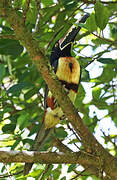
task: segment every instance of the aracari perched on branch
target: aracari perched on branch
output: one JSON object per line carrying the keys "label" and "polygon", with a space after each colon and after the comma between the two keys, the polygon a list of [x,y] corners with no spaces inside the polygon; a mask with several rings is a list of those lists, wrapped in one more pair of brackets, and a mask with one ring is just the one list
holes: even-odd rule
{"label": "aracari perched on branch", "polygon": [[[68,95],[72,102],[74,103],[79,84],[81,75],[81,71],[79,62],[73,57],[71,55],[71,46],[74,41],[76,36],[80,30],[81,28],[78,24],[78,27],[72,24],[72,26],[63,38],[62,38],[56,42],[52,49],[50,59],[50,63],[53,68],[56,75],[63,86],[68,93]],[[53,96],[49,90],[47,85],[46,87],[45,94],[45,107],[46,109],[43,123],[41,128],[38,133],[36,137],[35,142],[31,150],[36,151],[41,151],[42,148],[45,142],[49,136],[51,131],[52,131],[54,126],[59,123],[60,120],[64,114],[63,114],[62,110],[58,104],[56,102]],[[24,169],[24,175],[28,174],[33,164],[31,163],[26,163]],[[78,23],[85,23],[86,20],[89,16],[89,14],[85,14]]]}

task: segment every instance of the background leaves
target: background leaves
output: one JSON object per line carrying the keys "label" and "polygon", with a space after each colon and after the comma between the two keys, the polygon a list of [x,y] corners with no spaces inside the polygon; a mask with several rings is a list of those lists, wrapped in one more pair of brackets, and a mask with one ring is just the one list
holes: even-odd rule
{"label": "background leaves", "polygon": [[97,26],[102,30],[105,28],[108,22],[109,18],[109,12],[106,6],[105,6],[101,3],[98,1],[97,1],[94,7],[95,11],[95,18]]}

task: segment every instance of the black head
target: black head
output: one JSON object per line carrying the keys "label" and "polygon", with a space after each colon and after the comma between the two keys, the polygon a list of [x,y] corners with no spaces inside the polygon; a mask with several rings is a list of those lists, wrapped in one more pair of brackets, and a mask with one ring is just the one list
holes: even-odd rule
{"label": "black head", "polygon": [[61,49],[61,44],[63,37],[62,39],[56,42],[52,49],[51,55],[50,58],[50,62],[51,66],[53,66],[54,68],[55,74],[57,69],[58,63],[58,59],[61,57],[71,57],[71,43],[68,44],[62,48]]}
{"label": "black head", "polygon": [[[71,45],[79,31],[80,31],[81,27],[79,26],[77,27],[73,25],[66,34],[65,36],[55,43],[55,44],[52,49],[50,59],[50,61],[51,65],[54,67],[55,73],[57,68],[58,63],[58,59],[61,57],[71,57]],[[84,23],[89,16],[89,14],[85,14],[87,15],[84,15],[78,23],[81,22],[79,23]]]}
{"label": "black head", "polygon": [[57,41],[53,47],[51,52],[50,61],[51,65],[53,65],[53,62],[57,60],[61,57],[71,57],[71,43],[66,46],[63,48],[61,48],[60,40],[58,41]]}

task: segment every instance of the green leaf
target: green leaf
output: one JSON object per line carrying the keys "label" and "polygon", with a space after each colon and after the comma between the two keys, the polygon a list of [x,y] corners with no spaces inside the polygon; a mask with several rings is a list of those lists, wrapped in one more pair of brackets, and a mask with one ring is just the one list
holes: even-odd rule
{"label": "green leaf", "polygon": [[75,139],[71,140],[68,144],[78,143],[80,141],[78,139]]}
{"label": "green leaf", "polygon": [[38,165],[38,169],[34,169],[34,171],[33,171],[24,177],[23,175],[16,179],[19,180],[25,180],[28,178],[26,177],[30,177],[34,179],[36,176],[36,180],[38,176],[38,179],[42,174],[43,170],[44,172],[45,166],[40,164]]}
{"label": "green leaf", "polygon": [[58,168],[57,168],[52,171],[53,179],[59,179],[60,173],[61,175],[61,170]]}
{"label": "green leaf", "polygon": [[109,12],[107,8],[108,7],[106,7],[101,3],[98,1],[97,1],[94,8],[95,10],[95,18],[97,26],[102,30],[105,28],[108,22],[109,18]]}
{"label": "green leaf", "polygon": [[111,36],[114,40],[117,40],[117,23],[113,23],[108,26],[110,26]]}
{"label": "green leaf", "polygon": [[77,165],[75,164],[71,164],[68,168],[67,172],[69,173],[73,171],[73,169],[75,169]]}
{"label": "green leaf", "polygon": [[[107,44],[107,43],[104,39],[96,38],[97,39],[93,39],[92,42],[97,46],[104,44]],[[108,42],[109,45],[111,43]]]}
{"label": "green leaf", "polygon": [[6,106],[3,111],[5,113],[13,111],[13,108],[9,107]]}
{"label": "green leaf", "polygon": [[88,30],[88,31],[92,32],[97,30],[97,26],[95,20],[95,15],[92,13],[88,19],[87,19],[85,27],[86,26]]}
{"label": "green leaf", "polygon": [[20,55],[23,51],[23,46],[20,45],[19,41],[10,39],[0,39],[0,54],[5,55],[11,55],[16,56]]}
{"label": "green leaf", "polygon": [[16,124],[14,124],[10,123],[12,124],[7,124],[3,126],[2,131],[5,133],[9,134],[13,133],[16,127]]}
{"label": "green leaf", "polygon": [[[78,60],[82,68],[81,70],[83,74],[83,68],[84,70],[87,65],[88,67],[88,64],[91,60],[92,62],[92,59],[88,57],[78,57],[79,59]],[[82,49],[81,50],[85,48],[84,44],[83,46],[79,45],[78,48]],[[82,74],[81,73],[81,75],[82,75]]]}
{"label": "green leaf", "polygon": [[20,69],[20,68],[24,68],[27,63],[28,65],[31,61],[31,60],[30,56],[26,53],[24,54],[23,54],[17,57],[17,60],[15,57],[15,61],[13,61],[14,59],[12,61],[12,57],[11,59],[15,68]]}
{"label": "green leaf", "polygon": [[66,10],[70,10],[75,7],[76,7],[77,3],[76,1],[72,0],[64,0],[63,3],[64,6]]}
{"label": "green leaf", "polygon": [[113,65],[108,64],[104,66],[103,72],[102,75],[97,79],[99,80],[105,83],[106,83],[112,80],[114,76],[115,78],[116,76],[116,71],[114,70],[115,66],[114,68]]}
{"label": "green leaf", "polygon": [[66,176],[65,176],[60,179],[61,180],[66,180]]}
{"label": "green leaf", "polygon": [[21,141],[21,138],[20,138],[18,139],[17,139],[13,145],[12,144],[11,150],[13,150],[18,146]]}
{"label": "green leaf", "polygon": [[[56,14],[59,10],[59,5],[57,4],[58,5],[48,7],[48,9],[47,7],[45,12],[43,12],[43,11],[42,9],[42,13],[44,13],[44,18],[42,17],[40,20],[41,24],[42,23],[42,25],[46,22],[50,21],[51,17]],[[40,10],[40,12],[41,12],[41,11]],[[41,21],[42,21],[42,22],[41,22]]]}
{"label": "green leaf", "polygon": [[41,0],[41,4],[42,3],[46,6],[51,6],[53,4],[53,0]]}
{"label": "green leaf", "polygon": [[101,92],[101,88],[99,87],[94,87],[92,92],[93,98],[98,99],[99,99]]}
{"label": "green leaf", "polygon": [[65,131],[63,127],[58,127],[60,128],[56,128],[55,133],[57,138],[62,138],[63,139],[67,136],[67,132]]}
{"label": "green leaf", "polygon": [[115,64],[115,61],[111,58],[100,58],[96,60],[104,64]]}
{"label": "green leaf", "polygon": [[10,28],[6,26],[1,25],[0,27],[2,28],[2,33],[0,34],[8,34],[6,35],[10,34],[13,34],[14,31]]}
{"label": "green leaf", "polygon": [[32,146],[34,142],[34,140],[27,138],[22,140],[23,144],[26,144],[27,143],[31,145]]}
{"label": "green leaf", "polygon": [[107,7],[110,14],[111,15],[113,15],[114,11],[115,13],[117,9],[117,2],[116,4],[114,3],[109,3]]}
{"label": "green leaf", "polygon": [[[30,131],[29,136],[33,135],[34,133],[38,132],[39,128],[40,130],[42,126],[40,122],[39,124],[35,124],[35,125]],[[43,115],[43,117],[44,117],[44,116]],[[37,121],[36,120],[36,122],[37,122]]]}
{"label": "green leaf", "polygon": [[1,83],[5,75],[6,71],[5,66],[2,64],[0,64],[0,83]]}
{"label": "green leaf", "polygon": [[79,88],[78,89],[78,93],[75,100],[75,104],[74,102],[76,108],[77,108],[82,105],[82,102],[85,96],[85,92],[84,87],[80,84]]}
{"label": "green leaf", "polygon": [[59,13],[56,19],[56,22],[54,28],[57,29],[55,28],[60,28],[61,26],[61,18],[63,22],[64,22],[66,14],[66,13],[62,11],[62,12]]}
{"label": "green leaf", "polygon": [[16,9],[19,9],[22,4],[22,1],[20,0],[16,0],[18,1],[14,1],[14,5]]}
{"label": "green leaf", "polygon": [[[27,175],[26,177],[38,177],[38,179],[41,175],[43,171],[43,169],[38,169],[36,170],[35,170]],[[23,178],[22,176],[22,180],[25,180]],[[20,180],[20,179],[19,178],[19,180]]]}
{"label": "green leaf", "polygon": [[90,72],[85,69],[82,69],[81,77],[81,81],[84,82],[89,82],[90,80],[89,73]]}
{"label": "green leaf", "polygon": [[99,121],[97,117],[98,116],[94,116],[92,120],[92,118],[88,119],[91,121],[87,122],[87,125],[89,125],[89,128],[92,133],[93,133],[96,126],[97,126],[97,122]]}
{"label": "green leaf", "polygon": [[36,88],[34,88],[30,90],[24,95],[25,100],[28,100],[29,99],[34,95],[38,93],[38,89]]}
{"label": "green leaf", "polygon": [[113,120],[117,128],[117,112],[115,111],[112,115],[111,117]]}
{"label": "green leaf", "polygon": [[32,84],[31,83],[23,82],[24,83],[19,83],[14,85],[7,90],[7,93],[12,93],[10,94],[18,96],[21,92],[23,89],[28,89],[32,87]]}
{"label": "green leaf", "polygon": [[29,121],[30,117],[29,113],[28,113],[24,111],[23,111],[17,120],[17,124],[18,124],[21,130],[29,124]]}
{"label": "green leaf", "polygon": [[[43,178],[45,180],[49,177],[50,177],[52,172],[53,166],[52,164],[50,165],[49,166],[48,171],[45,172]],[[47,166],[48,168],[48,165],[46,165]]]}
{"label": "green leaf", "polygon": [[37,13],[37,9],[34,7],[30,7],[27,13],[27,17],[26,20],[33,24],[35,21],[36,23]]}

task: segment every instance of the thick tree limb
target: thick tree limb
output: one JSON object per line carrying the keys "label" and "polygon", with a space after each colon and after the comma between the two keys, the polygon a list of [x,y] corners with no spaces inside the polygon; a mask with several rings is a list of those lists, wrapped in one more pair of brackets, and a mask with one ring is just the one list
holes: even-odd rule
{"label": "thick tree limb", "polygon": [[94,156],[89,155],[85,153],[79,152],[76,153],[72,152],[67,153],[59,152],[61,153],[51,152],[45,152],[29,151],[31,152],[25,151],[21,151],[23,152],[17,151],[0,151],[0,162],[5,163],[11,163],[16,162],[27,163],[38,162],[42,164],[60,164],[64,163],[69,164],[67,163],[74,164],[79,164],[91,166],[91,165],[95,164],[95,166],[99,166],[99,159]]}
{"label": "thick tree limb", "polygon": [[[61,107],[66,116],[67,117],[81,139],[85,148],[86,148],[88,153],[93,154],[99,158],[100,164],[103,169],[111,178],[111,180],[114,180],[115,177],[117,177],[117,159],[116,159],[111,155],[102,147],[91,133],[87,127],[86,127],[78,113],[68,97],[67,97],[66,93],[57,79],[49,65],[48,60],[45,56],[43,52],[40,50],[39,45],[37,41],[33,39],[32,35],[25,26],[24,23],[23,18],[17,14],[17,12],[11,8],[8,7],[4,0],[0,0],[0,14],[5,17],[8,22],[14,30],[16,36],[20,41],[26,48],[32,58],[33,62],[36,64],[38,69],[42,75],[47,84],[48,84],[49,88]],[[95,159],[93,163],[89,165],[91,165],[95,164]],[[66,159],[64,163],[68,163],[66,161]],[[87,160],[84,157],[85,161]],[[21,160],[20,158],[18,162]],[[33,157],[32,160],[34,160]],[[74,163],[73,160],[72,163]]]}
{"label": "thick tree limb", "polygon": [[[25,151],[21,151],[23,152],[17,151],[0,151],[0,162],[3,163],[12,163],[16,162],[25,163],[37,163],[37,162],[41,164],[63,164],[61,163],[68,164],[79,164],[86,168],[90,172],[98,176],[100,164],[100,161],[98,157],[96,157],[84,152],[70,152],[68,149],[68,151],[64,153],[65,152],[58,152],[60,153],[52,152],[45,152],[29,151],[31,152]],[[59,143],[60,145],[60,142]]]}

